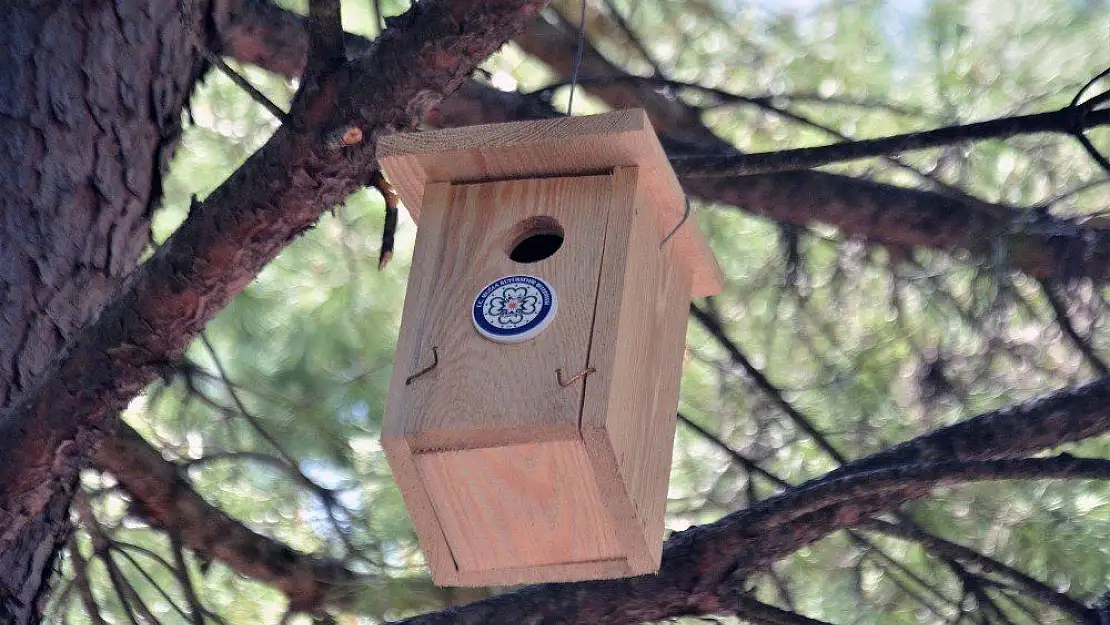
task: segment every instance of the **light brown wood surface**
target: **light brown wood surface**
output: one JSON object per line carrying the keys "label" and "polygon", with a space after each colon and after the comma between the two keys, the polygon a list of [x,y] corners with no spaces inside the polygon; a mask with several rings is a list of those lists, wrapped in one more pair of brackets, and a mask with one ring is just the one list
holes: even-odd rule
{"label": "light brown wood surface", "polygon": [[[385,137],[378,144],[378,160],[415,221],[421,218],[425,190],[427,183],[449,181],[458,183],[546,176],[585,175],[607,173],[617,166],[640,166],[646,191],[647,207],[657,214],[656,225],[660,239],[679,223],[685,209],[685,196],[645,113],[638,108],[596,115],[446,129],[420,133],[398,134]],[[675,258],[691,277],[693,297],[719,293],[722,276],[702,233],[692,220],[675,233],[670,243],[676,250]]]}
{"label": "light brown wood surface", "polygon": [[[625,111],[606,115],[451,130],[387,138],[379,148],[383,167],[420,223],[381,439],[436,582],[447,585],[485,585],[606,578],[654,572],[658,567],[690,294],[716,292],[720,275],[695,221],[688,222],[662,247],[662,236],[678,223],[684,206],[680,188],[642,111]],[[555,319],[542,333],[521,343],[498,343],[479,335],[470,318],[474,298],[489,282],[516,273],[540,277],[552,286],[559,303]],[[565,238],[562,246],[552,257],[525,265],[509,259],[509,250],[539,218],[560,224]],[[589,367],[593,373],[563,388],[555,369],[569,378]],[[440,357],[435,368],[406,384],[407,377],[433,363],[433,346]]]}
{"label": "light brown wood surface", "polygon": [[624,553],[598,489],[582,442],[575,440],[437,453],[417,454],[416,463],[426,486],[433,495],[434,506],[461,574],[497,569],[507,569],[619,559]]}
{"label": "light brown wood surface", "polygon": [[[632,574],[578,431],[584,380],[561,388],[555,370],[562,367],[568,378],[586,367],[613,183],[610,175],[458,185],[430,185],[426,197],[438,207],[428,211],[419,231],[382,439],[437,584],[465,585],[605,577]],[[469,317],[474,296],[492,280],[518,272],[543,278],[554,288],[560,304],[553,323],[534,339],[518,344],[495,343],[478,335]],[[538,217],[552,218],[563,227],[564,244],[551,258],[523,265],[509,260],[507,251],[524,233],[520,226]],[[438,347],[439,365],[407,386],[404,379],[432,362],[432,346]]]}
{"label": "light brown wood surface", "polygon": [[433,573],[433,581],[441,586],[477,587],[519,585],[541,582],[569,582],[585,580],[621,578],[634,575],[624,558],[611,560],[602,560],[529,567],[497,569],[469,572],[458,572],[439,574]]}
{"label": "light brown wood surface", "polygon": [[614,195],[628,201],[614,202],[606,244],[606,261],[602,270],[591,352],[591,363],[599,372],[587,379],[581,428],[598,476],[617,476],[601,486],[636,572],[651,572],[658,566],[673,442],[688,307],[689,277],[674,263],[672,247],[658,245],[651,212],[646,207],[646,186],[639,184],[636,168],[618,168],[614,173]]}
{"label": "light brown wood surface", "polygon": [[[569,378],[586,367],[612,180],[608,175],[591,177],[538,179],[452,186],[445,219],[430,247],[438,251],[435,265],[414,267],[412,279],[423,282],[425,269],[433,273],[424,310],[420,310],[418,348],[396,363],[411,374],[432,362],[432,347],[438,348],[439,366],[403,389],[403,433],[415,450],[465,449],[543,440],[577,439],[581,402],[581,385],[561,388],[555,370],[562,368]],[[545,280],[556,293],[559,308],[549,327],[533,339],[513,344],[498,343],[479,336],[470,319],[474,297],[491,281],[512,274],[528,274]],[[521,225],[539,217],[552,218],[564,227],[564,245],[551,257],[528,265],[511,261],[507,252],[522,234]]]}
{"label": "light brown wood surface", "polygon": [[[424,327],[435,276],[434,269],[442,252],[436,247],[443,232],[446,209],[427,211],[417,236],[403,310],[402,325],[396,348],[386,412],[383,418],[381,442],[406,507],[418,536],[420,545],[434,578],[448,584],[456,568],[452,554],[428,493],[417,471],[413,450],[405,436],[405,380],[412,371],[411,366],[419,360],[419,339]],[[452,186],[447,183],[429,184],[424,196],[431,206],[447,207]]]}

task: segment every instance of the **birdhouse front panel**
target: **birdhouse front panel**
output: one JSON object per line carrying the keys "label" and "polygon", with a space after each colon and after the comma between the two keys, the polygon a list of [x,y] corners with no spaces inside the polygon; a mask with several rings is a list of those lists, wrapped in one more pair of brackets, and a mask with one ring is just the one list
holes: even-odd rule
{"label": "birdhouse front panel", "polygon": [[[557,369],[571,376],[586,367],[612,184],[610,175],[441,186],[429,192],[424,208],[443,215],[433,226],[427,213],[414,253],[434,258],[421,300],[431,303],[419,311],[411,329],[418,335],[406,366],[413,372],[438,359],[437,367],[408,384],[403,392],[404,428],[421,482],[427,491],[458,568],[463,573],[619,557],[620,551],[578,433],[582,399],[581,385],[561,387]],[[517,339],[510,331],[542,314],[550,315]],[[534,279],[548,291],[544,294],[519,277]]]}
{"label": "birdhouse front panel", "polygon": [[444,585],[489,585],[605,578],[649,573],[658,569],[689,297],[719,289],[720,274],[695,223],[687,222],[681,190],[642,111],[626,111],[598,116],[508,124],[387,137],[379,145],[383,168],[420,224],[381,440],[435,581]]}
{"label": "birdhouse front panel", "polygon": [[[626,549],[613,522],[580,431],[586,377],[573,378],[588,368],[607,230],[614,200],[614,175],[599,175],[466,184],[435,184],[426,189],[408,300],[424,304],[407,310],[396,362],[401,371],[417,372],[435,365],[417,378],[407,374],[396,395],[396,416],[388,419],[386,438],[404,440],[404,458],[442,539],[440,549],[450,554],[448,571],[432,569],[438,583],[475,585],[535,580],[537,568],[562,569],[561,578],[630,574]],[[635,178],[625,174],[619,204],[630,204]]]}
{"label": "birdhouse front panel", "polygon": [[[474,448],[540,440],[577,438],[581,408],[581,389],[567,391],[558,384],[557,368],[569,377],[586,368],[612,185],[610,175],[451,185],[433,190],[442,218],[435,226],[424,220],[419,231],[414,255],[435,258],[428,271],[424,304],[416,313],[410,328],[418,337],[396,365],[413,373],[438,358],[437,367],[404,388],[405,433],[416,450]],[[515,337],[511,331],[526,328],[538,313],[547,317]],[[521,262],[513,260],[514,252],[533,252]],[[503,335],[491,338],[482,332],[501,329]],[[423,282],[427,277],[413,273],[412,280]],[[486,289],[499,281],[505,282],[498,288]]]}

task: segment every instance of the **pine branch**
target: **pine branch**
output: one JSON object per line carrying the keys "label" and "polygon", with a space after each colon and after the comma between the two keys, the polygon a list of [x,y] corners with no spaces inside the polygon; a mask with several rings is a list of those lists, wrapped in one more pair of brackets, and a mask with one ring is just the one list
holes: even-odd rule
{"label": "pine branch", "polygon": [[1045,297],[1053,312],[1057,324],[1076,349],[1080,352],[1097,374],[1106,376],[1110,371],[1110,367],[1097,352],[1090,339],[1081,335],[1076,328],[1068,313],[1066,304],[1057,291],[1057,285],[1041,279],[1040,284]]}
{"label": "pine branch", "polygon": [[[50,507],[64,502],[97,445],[116,431],[119,411],[169,364],[180,361],[184,350],[210,320],[286,246],[330,208],[364,185],[375,168],[375,145],[382,134],[415,125],[427,108],[458,87],[480,62],[518,32],[545,4],[542,0],[452,1],[420,2],[399,24],[390,28],[374,51],[328,74],[326,87],[295,99],[291,115],[298,121],[296,130],[285,125],[202,203],[194,206],[184,224],[131,276],[110,303],[77,335],[18,402],[0,412],[0,499],[9,504],[3,520],[11,536],[18,536]],[[359,128],[366,140],[354,146],[336,146],[331,137],[346,136],[350,128]]]}
{"label": "pine branch", "polygon": [[968,548],[920,530],[899,525],[880,520],[872,519],[863,523],[860,528],[890,536],[919,543],[927,550],[977,567],[984,572],[1002,576],[1019,586],[1026,595],[1076,618],[1078,622],[1086,622],[1092,614],[1091,610],[1072,598],[1013,568]]}
{"label": "pine branch", "polygon": [[[1052,133],[1074,135],[1076,131],[1076,113],[1070,106],[1051,112],[999,118],[980,122],[867,140],[850,141],[824,146],[757,153],[708,154],[672,157],[672,164],[679,175],[689,178],[700,177],[739,176],[806,169],[867,158],[882,157],[909,152],[991,139],[1001,139],[1037,133]],[[1086,129],[1110,124],[1110,109],[1094,110],[1082,117],[1079,128]]]}
{"label": "pine branch", "polygon": [[75,534],[71,534],[67,541],[67,549],[70,556],[74,571],[74,580],[87,617],[93,625],[106,625],[105,621],[101,615],[93,594],[88,573],[88,562],[81,552]]}
{"label": "pine branch", "polygon": [[[752,214],[801,227],[821,222],[839,228],[844,235],[899,248],[924,247],[945,251],[965,250],[982,258],[991,258],[998,249],[1006,249],[1009,263],[1034,277],[1064,279],[1083,276],[1098,279],[1110,278],[1110,236],[1098,228],[1045,214],[1032,224],[1021,221],[1028,209],[968,200],[926,190],[906,188],[817,171],[803,170],[739,177],[684,177],[683,186],[690,195],[715,204],[738,207]],[[606,77],[603,82],[580,84],[615,108],[644,107],[669,151],[674,154],[722,154],[735,150],[702,124],[698,110],[660,92],[653,80],[631,76],[587,45],[583,59],[583,74]],[[231,9],[236,18],[220,32],[223,50],[239,59],[291,77],[302,72],[309,48],[304,18],[253,0],[237,0]],[[534,119],[558,115],[542,97],[503,92],[469,80],[456,95],[446,100],[424,118],[434,126],[455,126]],[[559,18],[555,23],[539,19],[516,42],[567,78],[575,46],[574,28]],[[347,47],[363,53],[374,46],[369,40],[348,35]]]}

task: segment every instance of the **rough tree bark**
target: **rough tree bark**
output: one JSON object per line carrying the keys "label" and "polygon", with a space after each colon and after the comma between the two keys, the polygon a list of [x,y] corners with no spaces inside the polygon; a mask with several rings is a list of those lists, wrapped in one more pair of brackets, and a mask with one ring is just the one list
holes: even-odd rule
{"label": "rough tree bark", "polygon": [[[148,243],[152,208],[161,191],[161,178],[180,133],[181,110],[201,69],[186,29],[199,27],[206,2],[191,2],[192,15],[183,15],[174,0],[155,2],[88,3],[68,2],[19,2],[0,10],[0,410],[10,406],[31,387],[55,355],[100,308],[134,266]],[[0,501],[0,601],[3,622],[33,622],[40,614],[56,548],[66,540],[68,503],[75,473],[69,470],[60,479],[51,474],[58,448],[45,437],[40,444],[24,447],[19,479],[28,483],[58,480],[48,500],[38,502]],[[16,523],[25,505],[35,512]]]}
{"label": "rough tree bark", "polygon": [[207,2],[27,2],[0,11],[0,210],[0,482],[0,618],[13,624],[39,621],[55,556],[68,534],[67,510],[78,473],[98,443],[114,430],[117,411],[179,354],[205,323],[287,243],[326,210],[358,188],[373,171],[374,143],[380,133],[409,126],[540,10],[544,2],[424,2],[404,16],[372,54],[355,63],[341,63],[305,84],[286,126],[206,203],[194,205],[185,226],[124,282],[148,242],[150,212],[160,193],[160,177],[178,134],[180,111],[201,68],[192,46],[192,33],[203,24]]}

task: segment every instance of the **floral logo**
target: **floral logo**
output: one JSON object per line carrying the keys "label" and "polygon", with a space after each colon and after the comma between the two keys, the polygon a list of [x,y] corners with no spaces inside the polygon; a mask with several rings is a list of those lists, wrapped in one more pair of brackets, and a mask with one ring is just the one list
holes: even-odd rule
{"label": "floral logo", "polygon": [[520,287],[516,288],[506,287],[501,290],[500,294],[489,299],[486,308],[487,314],[496,317],[499,324],[506,327],[518,326],[523,323],[525,318],[535,314],[539,297],[529,293],[529,287]]}
{"label": "floral logo", "polygon": [[516,342],[531,338],[547,327],[556,312],[556,302],[554,290],[544,280],[531,276],[517,275],[500,278],[484,287],[475,299],[472,314],[475,327],[484,337],[501,342]]}

